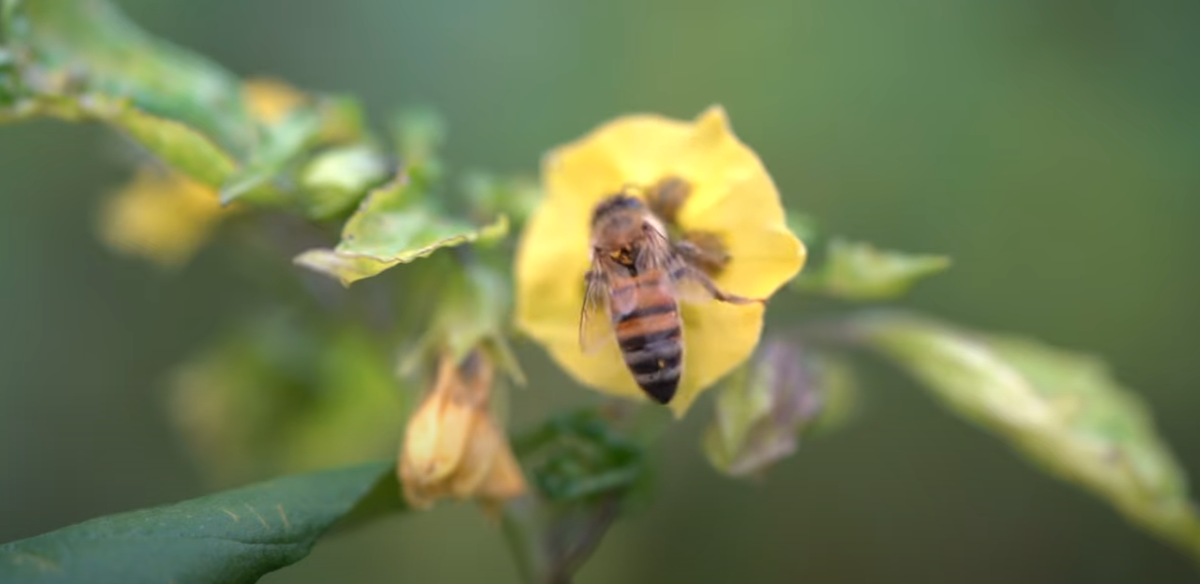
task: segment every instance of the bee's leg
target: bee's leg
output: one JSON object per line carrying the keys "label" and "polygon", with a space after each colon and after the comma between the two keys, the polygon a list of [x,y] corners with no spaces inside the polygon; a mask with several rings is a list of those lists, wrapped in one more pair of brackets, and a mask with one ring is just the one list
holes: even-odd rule
{"label": "bee's leg", "polygon": [[676,242],[673,247],[675,252],[690,264],[704,271],[707,275],[714,276],[720,273],[723,268],[728,264],[730,257],[723,245],[715,235],[706,233],[691,233],[687,235],[687,239]]}
{"label": "bee's leg", "polygon": [[706,295],[719,301],[739,305],[758,303],[766,305],[767,299],[749,298],[724,292],[699,268],[689,265],[677,266],[671,276],[677,281],[686,281],[702,287]]}

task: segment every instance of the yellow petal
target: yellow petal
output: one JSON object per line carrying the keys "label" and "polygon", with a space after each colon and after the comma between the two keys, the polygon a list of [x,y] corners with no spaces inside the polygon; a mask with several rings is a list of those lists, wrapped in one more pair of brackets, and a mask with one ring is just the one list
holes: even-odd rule
{"label": "yellow petal", "polygon": [[[738,199],[737,205],[746,206],[767,203],[782,214],[777,191],[772,187],[754,200],[742,200],[730,192],[736,185],[758,178],[763,178],[769,183],[770,179],[763,164],[756,154],[738,139],[733,133],[723,107],[713,106],[698,117],[686,141],[670,161],[673,173],[689,182],[694,188],[683,210],[698,212],[730,199]],[[690,227],[681,216],[680,220],[685,228]]]}
{"label": "yellow petal", "polygon": [[750,297],[768,297],[798,273],[806,260],[806,248],[787,228],[785,215],[776,190],[769,176],[764,171],[732,186],[723,197],[715,200],[704,206],[685,205],[679,216],[680,223],[685,229],[712,232],[724,241],[732,260],[715,280],[717,284],[732,293]]}

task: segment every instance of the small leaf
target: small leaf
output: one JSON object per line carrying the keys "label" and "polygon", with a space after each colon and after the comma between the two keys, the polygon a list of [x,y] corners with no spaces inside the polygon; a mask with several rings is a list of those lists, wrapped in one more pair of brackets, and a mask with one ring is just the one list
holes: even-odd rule
{"label": "small leaf", "polygon": [[220,196],[223,205],[242,198],[255,203],[268,203],[278,200],[279,194],[270,183],[276,176],[282,174],[288,165],[295,162],[318,138],[322,127],[322,121],[316,109],[299,108],[280,122],[267,127],[265,139],[246,164],[226,179],[221,189]]}
{"label": "small leaf", "polygon": [[541,426],[513,440],[513,445],[543,497],[550,501],[561,502],[599,499],[614,494],[623,494],[644,484],[649,478],[650,469],[642,446],[615,431],[612,424],[602,414],[589,410],[581,410],[555,416]]}
{"label": "small leaf", "polygon": [[1185,474],[1155,429],[1146,407],[1137,397],[1111,379],[1108,369],[1097,359],[1017,337],[972,333],[920,318],[896,314],[878,314],[858,318],[847,329],[921,381],[955,412],[1010,440],[1024,454],[1050,472],[1101,496],[1136,524],[1200,558],[1200,521],[1188,495]]}
{"label": "small leaf", "polygon": [[510,217],[515,224],[521,225],[541,201],[542,195],[537,181],[533,177],[519,176],[498,177],[484,172],[474,171],[465,174],[461,180],[461,190],[469,201],[472,212],[482,217],[489,217],[503,215]]}
{"label": "small leaf", "polygon": [[387,158],[371,147],[362,144],[330,149],[316,156],[306,164],[300,174],[300,180],[303,187],[302,200],[307,216],[314,219],[328,219],[346,211],[361,200],[370,189],[377,186],[386,179],[389,166]]}
{"label": "small leaf", "polygon": [[[393,485],[391,497],[398,500],[392,464],[372,463],[361,466],[287,477],[169,505],[99,518],[32,538],[0,546],[0,580],[11,583],[87,582],[225,584],[256,582],[263,575],[296,562],[308,555],[318,538],[342,518],[351,514],[369,494],[373,501],[380,485]],[[400,508],[396,505],[372,506],[377,514]]]}
{"label": "small leaf", "polygon": [[511,306],[511,283],[504,274],[481,263],[467,265],[457,265],[443,271],[436,307],[430,309],[432,317],[422,337],[401,363],[399,370],[402,375],[415,375],[420,369],[422,364],[435,362],[444,351],[457,361],[466,358],[469,353],[481,347],[496,363],[499,370],[519,385],[526,383],[524,374],[507,340],[507,331]]}
{"label": "small leaf", "polygon": [[830,243],[824,263],[819,268],[802,272],[792,285],[797,289],[850,300],[864,301],[888,299],[903,295],[920,279],[943,271],[950,266],[950,259],[944,256],[912,255],[879,250],[867,243],[851,242],[835,239]]}
{"label": "small leaf", "polygon": [[399,152],[410,165],[422,165],[435,159],[437,152],[445,143],[447,134],[446,121],[436,110],[426,107],[415,107],[396,112],[391,121],[393,139]]}
{"label": "small leaf", "polygon": [[479,241],[492,241],[504,236],[508,229],[507,219],[503,215],[490,225],[479,228],[445,217],[418,199],[420,194],[412,184],[400,178],[371,193],[356,213],[346,222],[339,245],[333,249],[315,249],[304,252],[294,259],[295,263],[336,278],[347,286],[356,281],[376,275],[392,267],[427,256],[437,250]]}

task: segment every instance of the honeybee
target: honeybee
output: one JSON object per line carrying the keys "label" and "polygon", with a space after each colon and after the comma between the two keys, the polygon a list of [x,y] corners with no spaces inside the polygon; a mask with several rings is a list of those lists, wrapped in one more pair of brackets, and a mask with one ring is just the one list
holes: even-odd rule
{"label": "honeybee", "polygon": [[662,222],[637,198],[622,193],[605,198],[594,208],[591,220],[591,268],[585,276],[586,286],[579,327],[580,347],[586,353],[592,353],[615,337],[625,364],[642,390],[655,401],[666,405],[674,397],[683,371],[683,322],[680,315],[680,301],[696,303],[714,299],[734,304],[765,303],[765,299],[752,299],[725,293],[712,282],[708,275],[686,259],[695,253],[687,242],[672,245]]}

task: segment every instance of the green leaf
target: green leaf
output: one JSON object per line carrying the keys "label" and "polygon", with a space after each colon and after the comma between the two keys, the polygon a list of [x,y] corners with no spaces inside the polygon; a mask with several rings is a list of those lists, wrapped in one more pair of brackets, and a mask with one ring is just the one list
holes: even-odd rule
{"label": "green leaf", "polygon": [[542,196],[538,182],[534,177],[520,176],[499,177],[482,171],[473,171],[464,174],[460,186],[473,212],[483,217],[490,217],[502,215],[508,216],[517,226],[522,225],[540,203]]}
{"label": "green leaf", "polygon": [[[208,140],[230,158],[237,159],[249,154],[257,141],[256,131],[243,106],[240,81],[233,75],[200,56],[150,36],[126,19],[114,6],[102,0],[6,1],[5,29],[8,47],[17,60],[21,87],[29,100],[71,98],[85,104],[90,98],[111,101],[128,100],[128,107],[152,119],[172,120]],[[122,118],[107,120],[119,124]]]}
{"label": "green leaf", "polygon": [[236,172],[227,178],[220,191],[221,203],[226,204],[242,198],[255,203],[277,202],[279,195],[271,181],[284,172],[287,166],[296,162],[317,139],[322,128],[322,121],[316,109],[301,108],[281,122],[268,127],[262,144],[253,154],[249,161]]}
{"label": "green leaf", "polygon": [[446,141],[447,129],[445,120],[435,109],[427,107],[413,107],[398,112],[392,116],[391,125],[393,140],[399,152],[410,166],[419,166],[424,165],[436,159],[436,154]]}
{"label": "green leaf", "polygon": [[867,243],[852,242],[836,239],[830,243],[824,263],[816,269],[803,271],[793,284],[796,289],[849,300],[864,301],[889,299],[905,294],[915,283],[921,279],[945,270],[950,264],[949,258],[943,256],[915,255],[879,250]]}
{"label": "green leaf", "polygon": [[425,257],[438,250],[470,243],[494,241],[504,236],[508,229],[507,217],[502,216],[490,225],[479,228],[445,217],[420,199],[423,192],[402,177],[371,193],[358,210],[345,224],[340,244],[334,249],[314,249],[302,253],[294,259],[295,263],[338,279],[347,286],[356,281],[376,275],[394,266]]}
{"label": "green leaf", "polygon": [[314,219],[329,219],[346,211],[363,198],[369,190],[386,180],[389,164],[385,156],[372,147],[362,144],[330,149],[316,156],[308,162],[300,173],[300,180],[303,187],[302,200],[307,216]]}
{"label": "green leaf", "polygon": [[214,187],[227,180],[236,167],[236,163],[224,152],[203,135],[184,124],[168,119],[156,117],[134,108],[117,106],[109,113],[103,113],[99,110],[92,110],[98,118],[108,121],[125,132],[129,136],[165,161],[173,168],[203,183]]}
{"label": "green leaf", "polygon": [[1200,522],[1188,495],[1185,474],[1157,432],[1145,404],[1113,380],[1100,360],[1017,337],[974,333],[912,316],[888,313],[859,317],[846,329],[917,378],[955,412],[1009,440],[1019,450],[1052,474],[1081,486],[1109,502],[1135,524],[1200,558]]}
{"label": "green leaf", "polygon": [[511,302],[511,281],[500,271],[481,263],[448,267],[439,280],[439,290],[436,306],[431,309],[432,316],[422,337],[401,363],[399,370],[404,376],[417,374],[423,364],[436,363],[444,351],[456,360],[462,361],[473,351],[481,347],[488,352],[497,364],[499,369],[519,385],[525,385],[525,376],[507,340]]}
{"label": "green leaf", "polygon": [[[361,466],[287,477],[169,505],[99,518],[32,538],[0,546],[0,580],[10,583],[86,582],[224,584],[256,582],[262,575],[297,562],[308,554],[320,536],[341,519],[355,511],[360,501],[391,485],[391,498],[399,500],[392,464],[372,463]],[[398,504],[375,508],[377,513],[399,508]]]}

